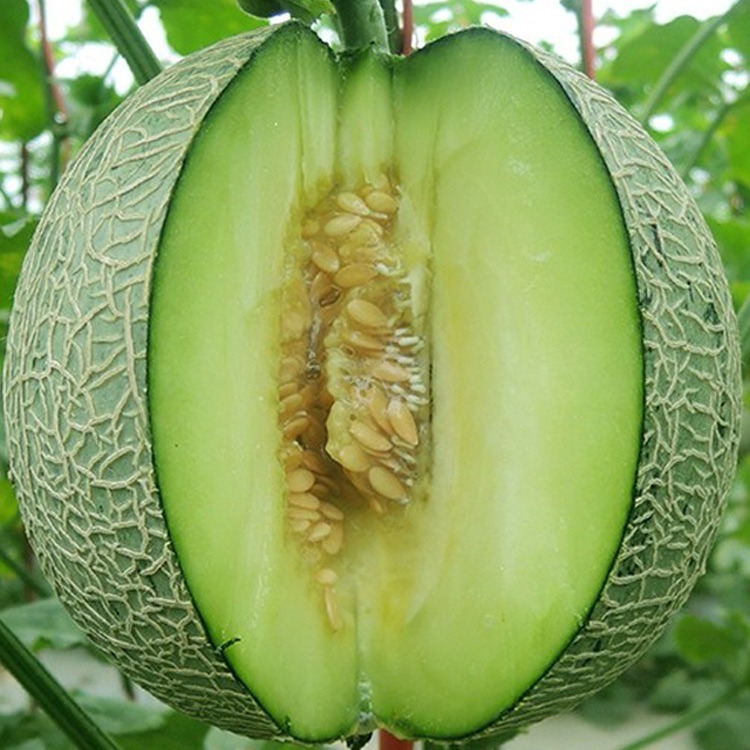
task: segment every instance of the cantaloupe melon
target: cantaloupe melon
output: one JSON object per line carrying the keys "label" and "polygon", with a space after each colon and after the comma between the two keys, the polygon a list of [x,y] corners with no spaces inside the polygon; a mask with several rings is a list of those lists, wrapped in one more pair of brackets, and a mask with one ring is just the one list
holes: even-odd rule
{"label": "cantaloupe melon", "polygon": [[182,710],[242,734],[316,741],[365,733],[380,725],[401,736],[453,739],[519,726],[570,706],[612,679],[642,653],[685,599],[706,561],[736,458],[740,404],[739,354],[734,318],[717,251],[691,198],[657,148],[610,96],[560,61],[490,30],[473,29],[438,41],[404,60],[370,52],[338,59],[311,31],[290,23],[225,41],[180,62],[130,97],[88,143],[52,198],[24,267],[14,305],[5,376],[5,403],[12,472],[31,542],[59,596],[94,642],[139,683]]}

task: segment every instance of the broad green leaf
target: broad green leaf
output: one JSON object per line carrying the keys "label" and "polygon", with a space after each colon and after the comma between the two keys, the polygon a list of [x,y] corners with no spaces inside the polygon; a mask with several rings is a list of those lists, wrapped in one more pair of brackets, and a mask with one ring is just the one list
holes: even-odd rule
{"label": "broad green leaf", "polygon": [[64,610],[56,598],[48,598],[6,609],[2,613],[2,619],[21,641],[29,648],[36,651],[47,646],[59,649],[87,645],[86,639]]}
{"label": "broad green leaf", "polygon": [[261,750],[262,742],[248,739],[227,731],[212,727],[205,736],[203,750]]}
{"label": "broad green leaf", "polygon": [[688,614],[683,617],[675,626],[674,634],[675,642],[682,656],[689,662],[696,664],[703,664],[717,660],[730,660],[735,659],[743,644],[738,638],[738,634],[728,627]]}
{"label": "broad green leaf", "polygon": [[[81,20],[78,25],[68,28],[65,37],[66,41],[84,44],[94,42],[107,42],[111,43],[111,38],[100,22],[96,14],[92,9],[90,4],[84,0],[82,7],[82,11]],[[143,8],[147,3],[136,0],[125,0],[125,4],[134,17],[138,18]]]}
{"label": "broad green leaf", "polygon": [[0,476],[0,527],[4,527],[10,522],[15,520],[17,516],[17,503],[15,493],[12,484],[5,476]]}
{"label": "broad green leaf", "polygon": [[719,696],[726,690],[726,683],[719,679],[706,679],[694,676],[687,669],[677,668],[664,673],[655,685],[649,700],[649,707],[656,712],[682,713],[705,705]]}
{"label": "broad green leaf", "polygon": [[26,141],[38,135],[47,125],[47,117],[43,80],[40,64],[25,42],[29,11],[26,0],[0,0],[0,138]]}
{"label": "broad green leaf", "polygon": [[691,706],[693,697],[691,681],[688,672],[682,669],[677,669],[666,674],[658,681],[650,697],[649,706],[654,710],[660,712],[681,712],[686,710]]}
{"label": "broad green leaf", "polygon": [[733,282],[741,281],[745,282],[750,281],[750,224],[750,219],[745,217],[737,217],[727,220],[720,220],[709,217],[708,224],[717,242],[728,278]]}
{"label": "broad green leaf", "polygon": [[12,297],[17,281],[23,258],[29,245],[37,223],[36,218],[28,217],[13,220],[6,215],[0,214],[0,309],[7,309],[11,307]]}
{"label": "broad green leaf", "polygon": [[[616,58],[600,67],[599,80],[606,85],[615,88],[618,94],[630,105],[645,97],[645,93],[653,87],[673,60],[693,37],[701,26],[701,22],[691,16],[681,16],[663,25],[649,24],[639,33],[633,34],[616,46],[617,52]],[[668,110],[672,98],[680,92],[686,92],[692,100],[709,95],[715,95],[722,85],[721,77],[728,69],[730,65],[721,58],[722,43],[716,34],[703,43],[696,54],[679,74],[661,102],[660,111]]]}
{"label": "broad green leaf", "polygon": [[37,739],[33,739],[25,742],[19,745],[15,745],[7,750],[47,750],[46,746],[42,740]]}
{"label": "broad green leaf", "polygon": [[4,750],[77,750],[69,740],[43,711],[35,710],[16,713],[5,717],[0,717],[0,747]]}
{"label": "broad green leaf", "polygon": [[179,713],[171,713],[166,716],[163,726],[156,730],[134,734],[121,735],[117,737],[117,744],[124,750],[200,750],[203,746],[204,737],[209,730],[208,725]]}
{"label": "broad green leaf", "polygon": [[[254,740],[227,731],[212,727],[205,736],[203,750],[288,750],[295,747],[294,743],[283,743],[266,740]],[[322,745],[306,745],[307,750],[325,750],[328,746]]]}
{"label": "broad green leaf", "polygon": [[590,698],[581,705],[579,712],[585,719],[594,724],[607,727],[619,725],[630,717],[635,707],[636,699],[634,688],[630,685],[621,681],[612,684],[605,690]]}
{"label": "broad green leaf", "polygon": [[471,25],[478,25],[482,23],[484,14],[492,15],[496,17],[504,17],[508,15],[508,10],[494,3],[481,2],[474,0],[439,0],[433,2],[417,5],[413,8],[414,21],[417,26],[428,26],[428,39],[436,38],[450,30],[455,30]]}
{"label": "broad green leaf", "polygon": [[87,139],[104,119],[117,107],[121,100],[114,87],[100,76],[89,74],[82,74],[75,78],[65,81],[65,88],[67,97],[69,116],[69,131],[82,141]]}
{"label": "broad green leaf", "polygon": [[733,108],[727,116],[724,129],[727,134],[730,162],[730,176],[750,187],[750,136],[750,100],[746,100]]}
{"label": "broad green leaf", "polygon": [[288,13],[293,17],[305,23],[309,24],[322,15],[334,12],[333,6],[329,0],[237,0],[239,7],[246,13],[261,18],[270,18],[281,14]]}
{"label": "broad green leaf", "polygon": [[159,9],[169,45],[180,54],[185,55],[226,37],[266,25],[265,21],[251,17],[241,12],[234,0],[152,0],[151,4]]}
{"label": "broad green leaf", "polygon": [[695,730],[694,737],[701,750],[750,750],[750,701],[744,700],[731,707],[726,708],[706,719],[704,723]]}
{"label": "broad green leaf", "polygon": [[76,693],[75,700],[104,732],[114,735],[127,735],[148,732],[153,732],[164,728],[171,710],[162,705],[153,705],[147,706],[125,699],[119,700],[82,693]]}
{"label": "broad green leaf", "polygon": [[746,61],[750,61],[750,3],[745,0],[737,5],[732,12],[727,20],[727,32],[729,44],[740,52],[744,56]]}

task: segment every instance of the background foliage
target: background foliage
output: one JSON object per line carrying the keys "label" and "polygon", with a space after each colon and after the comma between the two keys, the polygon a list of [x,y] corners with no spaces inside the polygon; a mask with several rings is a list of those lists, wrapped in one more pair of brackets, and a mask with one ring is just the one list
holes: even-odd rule
{"label": "background foliage", "polygon": [[[610,11],[596,23],[610,41],[597,50],[597,79],[643,121],[686,179],[717,239],[738,309],[750,292],[750,54],[750,0],[739,0],[726,15],[703,22],[686,15],[658,24],[652,6],[620,16]],[[119,54],[88,5],[82,21],[53,43],[46,42],[42,0],[0,0],[0,338],[5,336],[15,280],[38,217],[62,170],[99,123],[127,93],[117,90],[113,74]],[[579,713],[589,721],[609,725],[624,721],[643,705],[664,714],[663,736],[685,726],[691,727],[698,745],[705,750],[750,750],[750,515],[747,496],[750,488],[750,433],[744,436],[738,475],[710,567],[684,612],[645,658],[612,687],[583,706]],[[0,433],[0,617],[32,651],[49,653],[72,649],[90,653],[90,648],[50,594],[24,541],[12,487],[6,478],[7,457]],[[123,678],[117,699],[80,692],[77,701],[122,748],[172,750],[234,750],[254,744],[181,716],[138,697]],[[238,12],[234,0],[126,0],[133,15],[158,14],[173,60],[223,37],[266,23]],[[73,745],[31,700],[21,709],[5,710],[0,701],[0,748],[20,750],[66,749]],[[423,2],[413,10],[419,39],[431,39],[461,26],[486,21],[501,23],[507,12],[501,4],[469,0]],[[102,75],[80,72],[60,78],[49,73],[93,46],[108,50],[111,62]],[[652,745],[659,737],[654,734],[628,746],[627,750]],[[580,13],[579,0],[560,0],[567,11]],[[324,11],[327,0],[315,0]]]}

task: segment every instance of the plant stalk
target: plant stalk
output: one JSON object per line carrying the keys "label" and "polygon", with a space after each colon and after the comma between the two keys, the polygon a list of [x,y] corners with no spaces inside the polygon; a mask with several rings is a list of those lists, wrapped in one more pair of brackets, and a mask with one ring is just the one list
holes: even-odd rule
{"label": "plant stalk", "polygon": [[667,91],[673,82],[688,65],[705,41],[709,39],[724,22],[737,6],[746,0],[738,0],[725,13],[713,19],[706,21],[673,59],[655,85],[645,104],[640,118],[641,124],[648,128],[648,122],[661,103]]}
{"label": "plant stalk", "polygon": [[594,80],[596,75],[595,62],[595,49],[593,41],[594,26],[595,26],[593,13],[592,0],[581,0],[581,6],[579,20],[579,24],[581,44],[581,55],[584,73],[591,79]]}
{"label": "plant stalk", "polygon": [[48,37],[46,11],[46,0],[37,0],[40,43],[47,84],[47,95],[52,127],[53,145],[51,158],[50,181],[50,189],[54,189],[61,173],[66,167],[70,154],[70,140],[67,132],[68,126],[68,113],[66,103],[59,85],[55,78],[55,62],[52,47]]}
{"label": "plant stalk", "polygon": [[346,50],[355,51],[370,48],[385,52],[389,52],[389,41],[384,12],[379,0],[331,0],[337,13],[343,44]]}
{"label": "plant stalk", "polygon": [[28,206],[30,189],[30,182],[29,167],[30,155],[28,143],[24,141],[21,145],[20,150],[20,165],[21,187],[21,207],[24,212],[28,210]]}
{"label": "plant stalk", "polygon": [[5,624],[0,617],[0,661],[66,735],[76,747],[92,750],[121,750],[118,746],[99,728],[46,669]]}
{"label": "plant stalk", "polygon": [[392,54],[399,54],[402,49],[402,42],[401,31],[399,23],[398,13],[395,6],[395,0],[378,0],[383,12],[389,43],[389,47]]}
{"label": "plant stalk", "polygon": [[403,55],[409,55],[413,49],[414,27],[413,4],[412,0],[403,0],[403,23],[402,34],[401,51]]}
{"label": "plant stalk", "polygon": [[161,70],[161,66],[153,51],[144,37],[123,0],[88,0],[89,5],[111,38],[116,47],[128,64],[137,82],[142,85],[158,74]]}
{"label": "plant stalk", "polygon": [[739,686],[735,685],[723,692],[712,701],[684,714],[676,720],[658,730],[635,741],[619,748],[619,750],[641,750],[661,740],[696,724],[711,713],[732,700],[740,690]]}

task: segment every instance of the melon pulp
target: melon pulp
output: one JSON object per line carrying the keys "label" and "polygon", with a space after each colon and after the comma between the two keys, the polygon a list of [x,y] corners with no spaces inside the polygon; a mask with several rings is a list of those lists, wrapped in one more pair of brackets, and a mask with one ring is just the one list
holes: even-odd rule
{"label": "melon pulp", "polygon": [[[553,77],[512,42],[479,30],[443,40],[406,60],[388,60],[369,54],[338,62],[313,35],[292,26],[272,34],[212,107],[190,150],[174,193],[154,268],[149,347],[149,402],[157,478],[170,534],[186,581],[213,644],[272,718],[293,737],[318,741],[382,725],[403,736],[461,737],[491,722],[534,684],[575,635],[596,600],[617,552],[631,503],[639,452],[643,401],[641,333],[629,243],[611,179],[586,128]],[[326,411],[324,439],[312,445],[334,478],[324,499],[342,514],[343,544],[331,555],[292,528],[286,460],[290,446],[305,447],[306,436],[285,436],[280,391],[290,309],[310,309],[323,385],[312,408]],[[411,364],[429,399],[409,404],[419,436],[412,473],[401,477],[402,497],[384,497],[339,464],[343,444],[364,448],[351,435],[355,419],[399,444],[346,389],[361,394],[378,383],[393,401],[387,382],[361,373],[387,359],[388,344],[396,327],[420,347]],[[391,214],[376,211],[382,228],[372,277],[349,289],[326,280],[342,296],[333,320],[320,321],[321,306],[310,300],[314,242],[326,243],[325,222],[343,214],[338,195],[367,196],[386,187],[398,206]],[[384,351],[349,346],[340,334],[349,301],[373,303],[396,321],[381,335]],[[336,584],[321,583],[321,570],[333,572]],[[322,225],[314,239],[308,227],[317,218]],[[367,449],[371,467],[384,458]]]}

